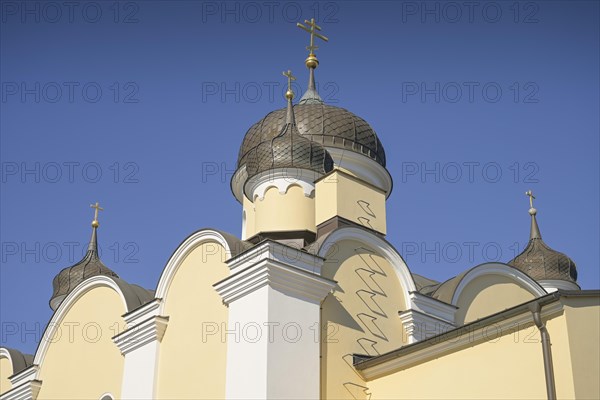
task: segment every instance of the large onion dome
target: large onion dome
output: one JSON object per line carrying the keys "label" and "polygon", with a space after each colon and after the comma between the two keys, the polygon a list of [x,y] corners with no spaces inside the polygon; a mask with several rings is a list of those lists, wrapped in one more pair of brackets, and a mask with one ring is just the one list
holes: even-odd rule
{"label": "large onion dome", "polygon": [[[246,185],[272,161],[274,166],[278,161],[274,161],[278,153],[290,156],[289,151],[281,149],[291,146],[290,138],[293,137],[295,149],[290,153],[299,155],[304,161],[309,153],[316,158],[310,160],[308,169],[321,174],[328,171],[329,156],[333,162],[334,167],[349,171],[358,178],[382,190],[388,197],[391,192],[393,184],[391,177],[386,169],[386,156],[382,144],[374,130],[365,120],[343,108],[325,104],[317,91],[315,81],[315,70],[320,63],[313,51],[319,47],[314,45],[314,38],[329,40],[317,32],[321,29],[312,21],[306,21],[310,26],[297,25],[311,34],[311,42],[307,48],[310,52],[305,64],[309,71],[308,87],[298,104],[273,111],[251,126],[245,134],[238,155],[236,171],[232,178],[231,187],[236,199],[241,202],[243,195],[248,189]],[[294,134],[285,138],[286,144],[280,145],[278,137],[284,137],[283,133],[287,128],[290,113],[295,116],[293,130]],[[288,81],[288,94],[292,91]],[[324,153],[324,165],[320,164]],[[297,136],[307,140],[296,140]]]}
{"label": "large onion dome", "polygon": [[290,98],[287,113],[283,126],[276,136],[261,141],[247,151],[244,157],[244,162],[249,178],[259,174],[265,171],[280,168],[295,168],[309,170],[316,172],[320,174],[325,174],[333,169],[333,160],[327,151],[318,143],[312,141],[300,135],[297,128]]}
{"label": "large onion dome", "polygon": [[[365,120],[345,109],[321,103],[301,103],[295,105],[293,109],[296,121],[296,127],[299,135],[323,146],[344,149],[361,154],[368,157],[385,168],[386,158],[384,149],[374,130]],[[262,119],[249,128],[243,140],[239,153],[237,167],[239,168],[246,164],[257,146],[272,139],[279,134],[286,123],[286,109],[282,108],[269,113]]]}

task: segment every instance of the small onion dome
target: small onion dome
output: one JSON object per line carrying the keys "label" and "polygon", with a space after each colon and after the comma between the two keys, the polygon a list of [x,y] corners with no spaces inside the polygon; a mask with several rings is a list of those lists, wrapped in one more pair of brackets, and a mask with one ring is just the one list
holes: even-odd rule
{"label": "small onion dome", "polygon": [[97,220],[93,226],[92,236],[86,253],[82,260],[70,267],[65,268],[58,273],[53,280],[53,293],[50,302],[50,307],[54,310],[56,310],[65,297],[77,286],[82,282],[93,276],[102,275],[118,278],[118,275],[103,264],[99,258],[97,242]]}
{"label": "small onion dome", "polygon": [[300,135],[293,123],[286,123],[282,129],[280,134],[271,139],[265,140],[254,147],[246,154],[245,161],[248,179],[265,171],[280,168],[295,168],[309,170],[322,174],[330,172],[333,168],[333,161],[329,153],[319,144],[311,141]]}
{"label": "small onion dome", "polygon": [[508,264],[524,272],[537,281],[548,280],[561,280],[576,283],[577,277],[577,272],[575,263],[566,255],[550,248],[542,239],[536,218],[537,209],[531,207],[529,211],[531,218],[531,228],[530,239],[525,249]]}
{"label": "small onion dome", "polygon": [[[345,149],[367,156],[385,168],[386,158],[384,149],[374,130],[366,121],[345,109],[323,104],[306,103],[293,105],[293,109],[295,117],[296,127],[298,134],[314,143],[319,144],[324,147],[331,147]],[[256,123],[246,133],[239,152],[237,168],[239,168],[246,164],[261,143],[267,142],[279,135],[286,122],[286,107],[272,112]]]}

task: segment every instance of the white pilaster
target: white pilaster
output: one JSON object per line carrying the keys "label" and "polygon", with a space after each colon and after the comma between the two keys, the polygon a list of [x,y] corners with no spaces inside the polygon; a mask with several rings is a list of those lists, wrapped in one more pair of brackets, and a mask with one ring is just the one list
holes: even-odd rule
{"label": "white pilaster", "polygon": [[156,376],[160,344],[168,323],[168,317],[158,315],[160,304],[160,298],[155,300],[124,316],[128,326],[127,330],[113,337],[113,340],[125,357],[121,399],[152,399],[156,397]]}
{"label": "white pilaster", "polygon": [[227,353],[227,370],[226,399],[318,399],[320,391],[320,303],[336,283],[320,276],[323,259],[276,242],[266,241],[244,254],[228,261],[232,275],[214,286],[229,308],[229,321],[226,334],[228,346]]}

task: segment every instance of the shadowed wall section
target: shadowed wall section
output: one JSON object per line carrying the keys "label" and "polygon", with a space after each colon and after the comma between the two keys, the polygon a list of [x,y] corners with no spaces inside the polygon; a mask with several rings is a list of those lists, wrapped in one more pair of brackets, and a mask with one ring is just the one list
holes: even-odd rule
{"label": "shadowed wall section", "polygon": [[338,282],[337,289],[324,300],[322,307],[322,362],[321,366],[322,378],[321,397],[340,399],[369,399],[369,389],[366,384],[353,368],[352,354],[378,355],[396,348],[407,341],[398,313],[405,302],[405,291],[389,261],[361,243],[353,240],[345,240],[332,245],[326,257],[327,260],[323,268],[323,275]]}

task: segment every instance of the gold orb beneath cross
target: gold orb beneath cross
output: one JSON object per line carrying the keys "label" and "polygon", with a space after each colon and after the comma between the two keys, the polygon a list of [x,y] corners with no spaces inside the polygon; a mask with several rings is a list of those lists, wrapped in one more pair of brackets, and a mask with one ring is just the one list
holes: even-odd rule
{"label": "gold orb beneath cross", "polygon": [[305,61],[306,66],[309,68],[315,68],[317,67],[319,63],[317,58],[314,54],[310,54]]}
{"label": "gold orb beneath cross", "polygon": [[98,228],[99,226],[99,222],[97,220],[93,220],[91,224],[93,228]]}

